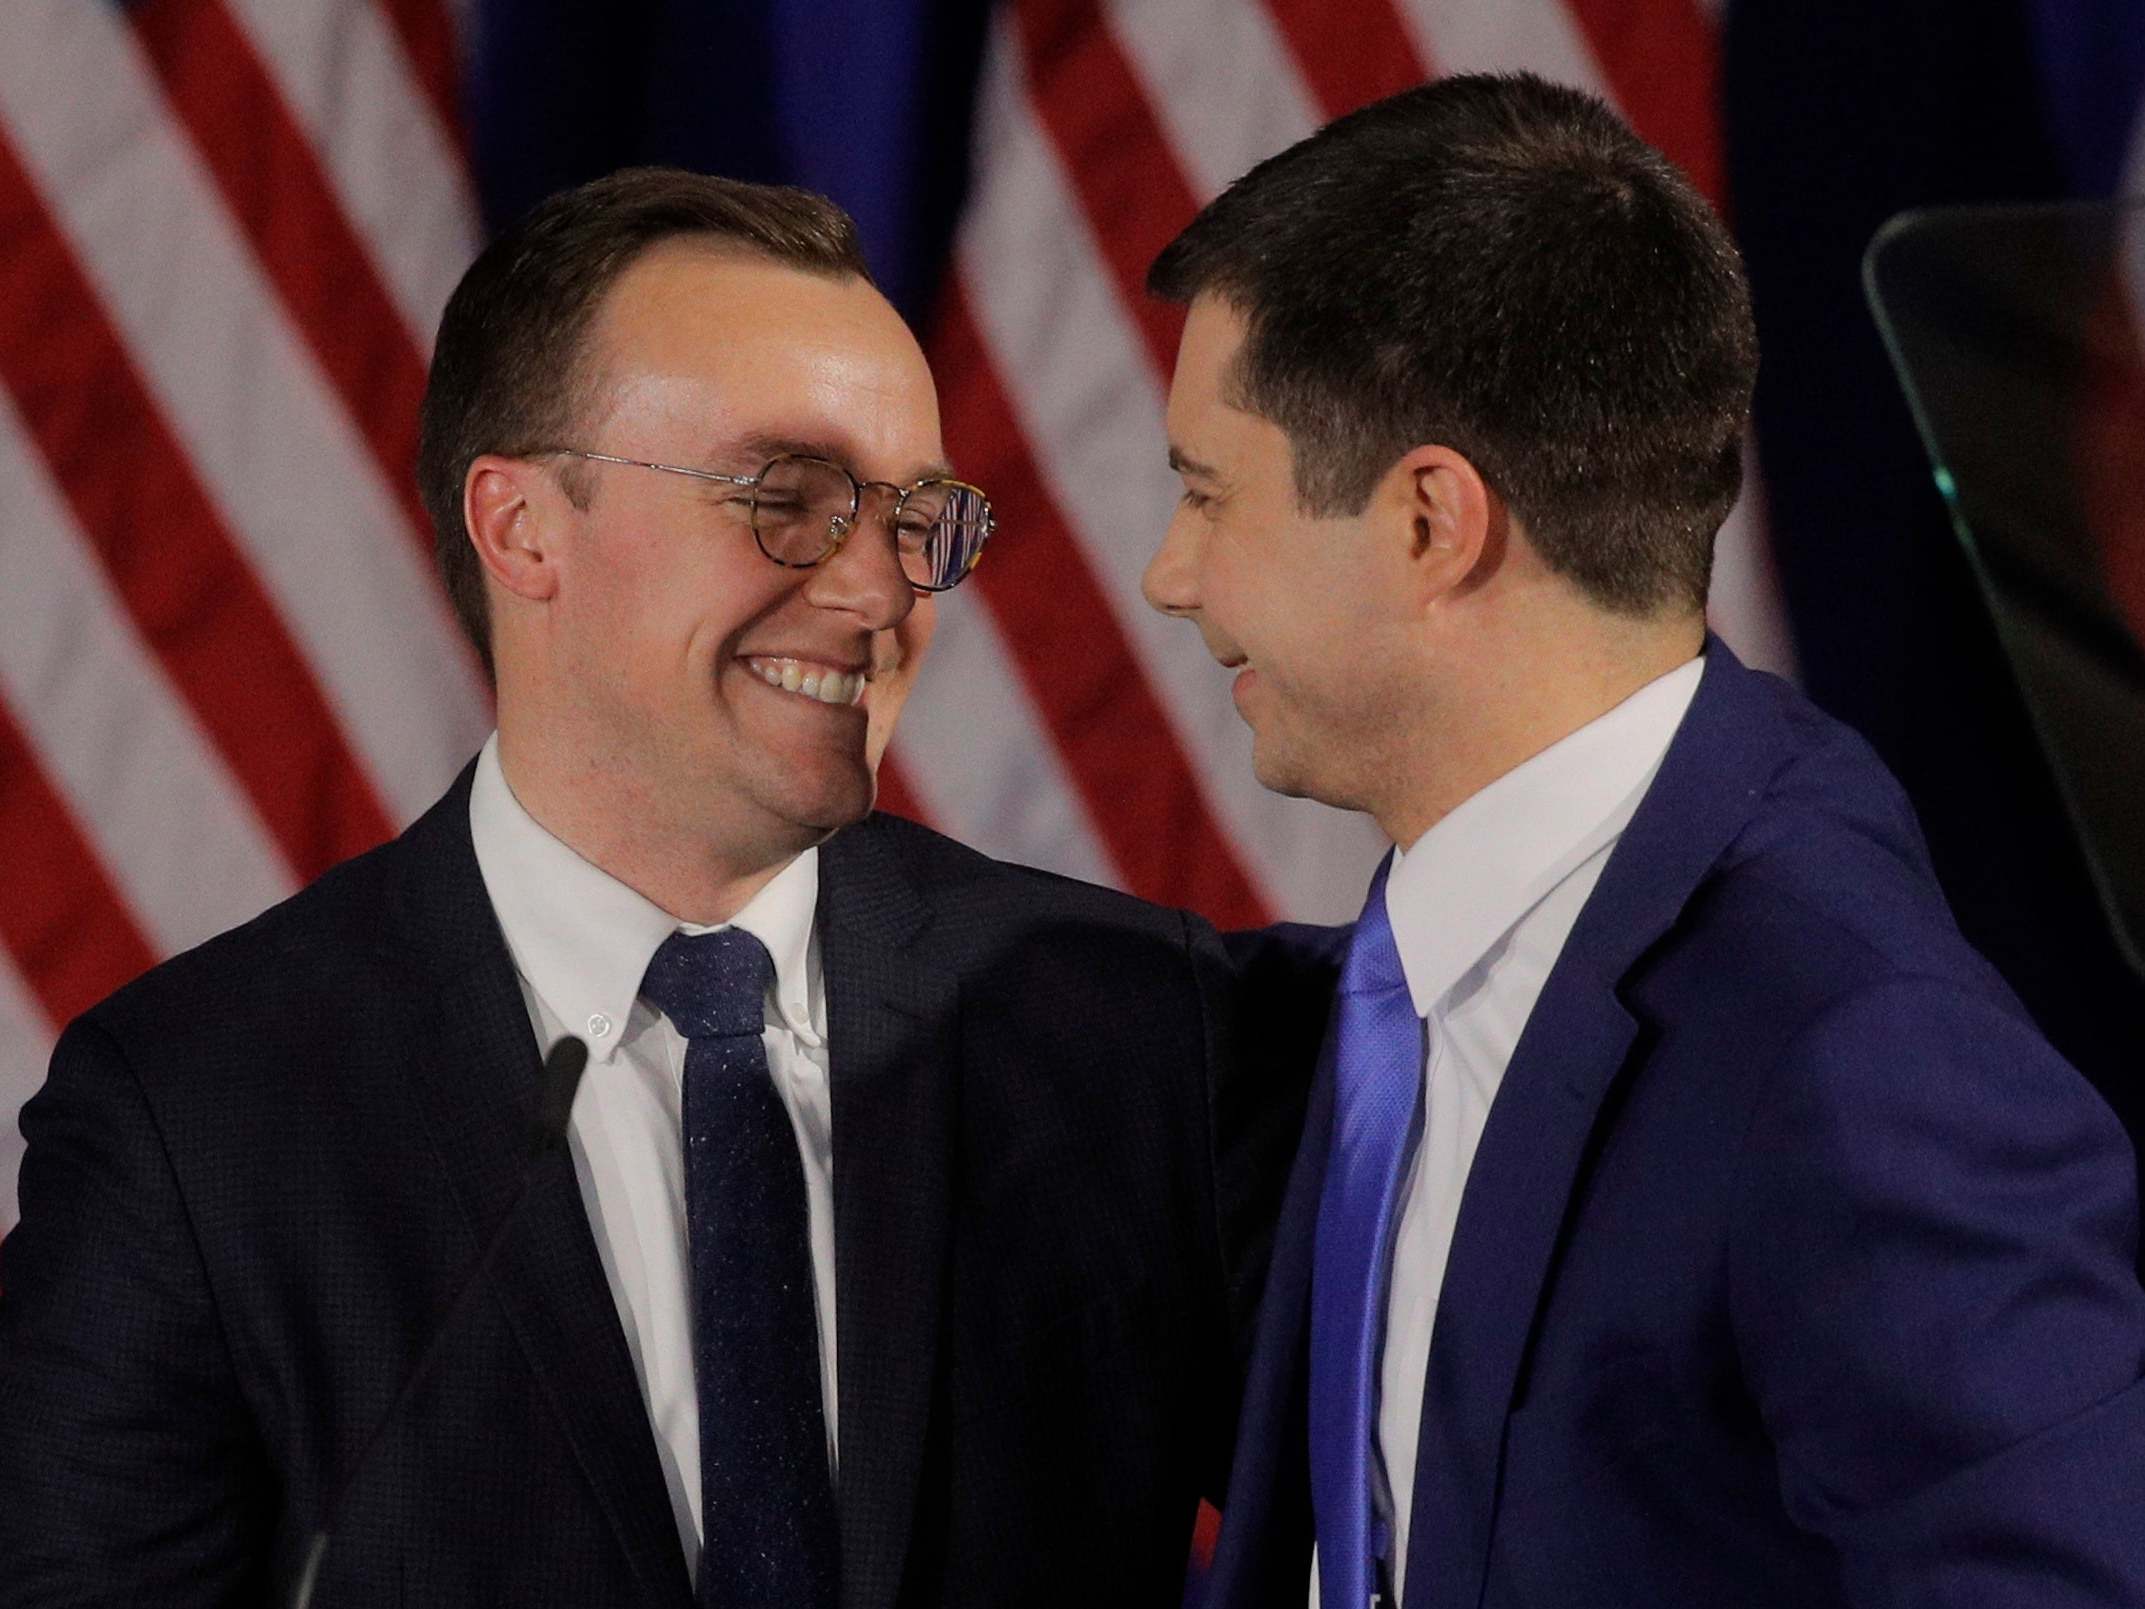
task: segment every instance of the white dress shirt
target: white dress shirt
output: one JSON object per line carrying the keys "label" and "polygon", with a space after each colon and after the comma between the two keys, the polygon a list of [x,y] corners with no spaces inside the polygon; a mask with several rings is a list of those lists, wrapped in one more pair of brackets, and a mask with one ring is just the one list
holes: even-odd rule
{"label": "white dress shirt", "polygon": [[[1393,1539],[1392,1586],[1402,1604],[1419,1429],[1433,1326],[1464,1185],[1493,1101],[1528,1018],[1621,833],[1647,791],[1698,687],[1704,661],[1693,658],[1476,793],[1395,858],[1384,889],[1389,920],[1413,1003],[1426,1024],[1422,1135],[1406,1167],[1393,1254],[1381,1364],[1374,1499]],[[1318,1604],[1315,1562],[1310,1603]]]}
{"label": "white dress shirt", "polygon": [[[590,1060],[571,1113],[569,1140],[581,1191],[654,1431],[682,1545],[696,1579],[701,1543],[701,1480],[681,1131],[682,1073],[686,1042],[663,1015],[637,996],[654,951],[675,931],[712,931],[679,920],[577,854],[533,819],[513,795],[500,765],[496,733],[479,756],[469,805],[476,860],[514,962],[539,1048],[569,1033],[586,1039]],[[836,1383],[831,1116],[824,988],[816,931],[817,849],[785,866],[732,920],[765,944],[776,966],[763,1037],[771,1073],[794,1127],[804,1168],[830,1469],[836,1454]]]}

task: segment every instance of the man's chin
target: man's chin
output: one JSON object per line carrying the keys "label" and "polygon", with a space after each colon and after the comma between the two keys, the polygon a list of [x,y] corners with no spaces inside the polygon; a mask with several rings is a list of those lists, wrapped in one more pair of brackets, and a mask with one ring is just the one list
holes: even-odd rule
{"label": "man's chin", "polygon": [[792,782],[808,784],[785,789],[766,801],[776,814],[796,825],[801,836],[818,841],[865,818],[871,812],[877,795],[876,777],[871,769],[859,766],[847,775],[806,778],[793,776]]}
{"label": "man's chin", "polygon": [[1296,764],[1292,756],[1277,751],[1276,746],[1261,742],[1255,733],[1252,754],[1252,768],[1255,779],[1269,791],[1289,797],[1309,798],[1313,796],[1300,766]]}

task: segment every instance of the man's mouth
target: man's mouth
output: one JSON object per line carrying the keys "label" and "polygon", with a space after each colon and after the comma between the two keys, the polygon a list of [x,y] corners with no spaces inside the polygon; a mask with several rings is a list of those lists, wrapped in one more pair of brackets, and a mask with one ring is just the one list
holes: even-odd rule
{"label": "man's mouth", "polygon": [[849,670],[817,662],[784,657],[752,656],[744,660],[748,668],[771,687],[812,699],[823,704],[845,707],[854,706],[860,701],[869,683],[869,673],[863,670]]}

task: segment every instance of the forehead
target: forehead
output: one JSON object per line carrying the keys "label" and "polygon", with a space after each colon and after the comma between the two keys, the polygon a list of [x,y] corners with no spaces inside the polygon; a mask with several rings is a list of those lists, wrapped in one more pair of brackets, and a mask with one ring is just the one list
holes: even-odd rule
{"label": "forehead", "polygon": [[1246,330],[1246,320],[1231,304],[1211,294],[1202,294],[1189,305],[1169,394],[1169,420],[1172,430],[1217,422],[1211,417],[1218,411],[1238,412],[1228,402],[1225,393],[1230,366],[1241,346]]}
{"label": "forehead", "polygon": [[1234,367],[1248,330],[1248,322],[1234,306],[1219,298],[1205,293],[1193,301],[1187,313],[1167,407],[1167,432],[1177,463],[1200,465],[1206,479],[1218,479],[1237,489],[1269,489],[1292,469],[1294,449],[1286,433],[1269,419],[1232,401]]}
{"label": "forehead", "polygon": [[653,247],[618,276],[592,321],[587,350],[596,424],[662,435],[663,441],[608,442],[654,452],[706,451],[754,436],[846,443],[859,459],[929,462],[941,457],[936,393],[923,353],[903,320],[875,289],[855,276],[828,276],[787,266],[746,251],[678,240]]}

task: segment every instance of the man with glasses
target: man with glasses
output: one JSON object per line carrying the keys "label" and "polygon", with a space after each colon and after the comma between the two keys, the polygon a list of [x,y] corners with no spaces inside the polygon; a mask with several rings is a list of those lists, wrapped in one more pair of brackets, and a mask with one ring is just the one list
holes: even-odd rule
{"label": "man with glasses", "polygon": [[1215,200],[1155,262],[1150,286],[1189,307],[1166,417],[1184,498],[1145,577],[1150,601],[1193,624],[1228,673],[1266,785],[1369,814],[1396,845],[1356,923],[1274,1253],[1208,1604],[1366,1609],[1366,1605],[1685,1609],[2145,1604],[2145,1292],[2139,1288],[2136,1158],[2121,1126],[1952,925],[1906,799],[1861,741],[1706,634],[1713,537],[1735,499],[1757,353],[1747,288],[1727,229],[1689,183],[1593,97],[1531,77],[1460,76],[1368,106],[1258,166]]}
{"label": "man with glasses", "polygon": [[[1196,1503],[1226,1468],[1234,1371],[1309,1060],[1316,1015],[1251,1027],[1233,1007],[1238,972],[1212,932],[1177,913],[991,861],[872,809],[875,771],[930,641],[937,602],[985,557],[991,506],[944,462],[933,382],[913,336],[868,280],[848,218],[804,193],[642,169],[551,199],[482,255],[446,310],[425,407],[420,475],[452,601],[495,676],[499,729],[452,791],[407,833],[246,927],[160,968],[73,1024],[26,1116],[21,1218],[0,1269],[0,1601],[225,1602],[287,1592],[319,1530],[315,1603],[834,1606],[1174,1603]],[[570,1036],[589,1050],[567,1137],[523,1165],[542,1056]],[[506,1235],[472,1300],[449,1313],[458,1282],[498,1224]],[[440,1349],[405,1403],[388,1410],[442,1321]]]}

